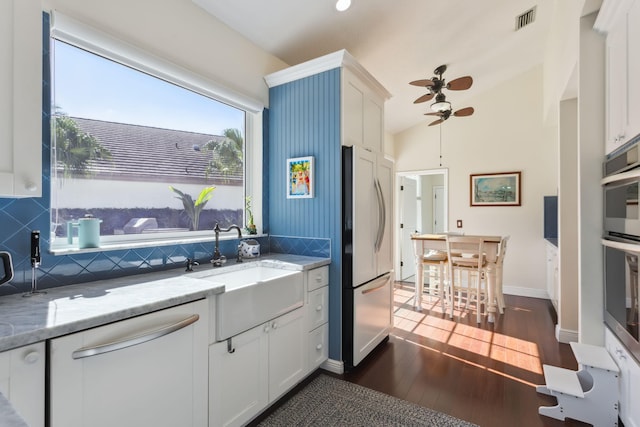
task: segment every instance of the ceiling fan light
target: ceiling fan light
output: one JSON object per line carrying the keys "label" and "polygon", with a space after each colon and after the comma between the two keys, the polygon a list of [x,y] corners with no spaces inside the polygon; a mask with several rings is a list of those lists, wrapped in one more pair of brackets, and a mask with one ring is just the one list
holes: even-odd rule
{"label": "ceiling fan light", "polygon": [[351,5],[351,0],[338,0],[336,4],[336,9],[341,12],[344,11],[346,11]]}
{"label": "ceiling fan light", "polygon": [[440,112],[449,111],[451,110],[451,104],[447,101],[439,101],[432,104],[431,105],[431,109],[436,112]]}

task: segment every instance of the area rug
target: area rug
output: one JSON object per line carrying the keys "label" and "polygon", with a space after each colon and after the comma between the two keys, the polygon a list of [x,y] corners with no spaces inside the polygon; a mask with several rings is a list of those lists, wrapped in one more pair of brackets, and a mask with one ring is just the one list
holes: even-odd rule
{"label": "area rug", "polygon": [[448,415],[351,383],[321,374],[307,385],[261,422],[259,426],[269,427],[274,426],[388,426],[428,426],[467,427],[478,426]]}

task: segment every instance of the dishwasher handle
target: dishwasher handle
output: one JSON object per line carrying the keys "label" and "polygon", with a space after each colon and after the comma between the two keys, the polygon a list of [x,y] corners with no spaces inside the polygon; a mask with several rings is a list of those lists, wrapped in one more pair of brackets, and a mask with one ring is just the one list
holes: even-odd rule
{"label": "dishwasher handle", "polygon": [[125,337],[118,340],[76,350],[72,354],[72,359],[79,359],[98,355],[113,351],[121,350],[130,347],[150,341],[167,335],[189,326],[199,320],[199,314],[194,314],[178,322],[166,325],[131,336]]}

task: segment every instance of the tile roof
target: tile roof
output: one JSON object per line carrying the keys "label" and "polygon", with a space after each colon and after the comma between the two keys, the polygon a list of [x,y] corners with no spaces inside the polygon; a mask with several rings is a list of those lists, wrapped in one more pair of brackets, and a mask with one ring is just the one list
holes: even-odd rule
{"label": "tile roof", "polygon": [[225,138],[222,136],[120,123],[81,118],[71,117],[82,131],[95,137],[112,155],[112,160],[102,160],[92,161],[89,168],[94,174],[94,178],[157,181],[161,176],[174,182],[192,182],[195,177],[198,182],[212,184],[221,183],[242,185],[242,174],[226,176],[219,172],[215,171],[207,177],[205,171],[213,153],[198,149],[211,140],[221,141]]}

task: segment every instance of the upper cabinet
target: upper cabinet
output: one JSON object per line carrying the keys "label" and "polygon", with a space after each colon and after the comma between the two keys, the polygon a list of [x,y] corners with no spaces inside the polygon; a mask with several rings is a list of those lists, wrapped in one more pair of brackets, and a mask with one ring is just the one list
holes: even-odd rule
{"label": "upper cabinet", "polygon": [[610,153],[622,145],[640,134],[640,28],[633,23],[640,22],[640,0],[604,0],[595,24],[596,29],[606,34],[606,154]]}
{"label": "upper cabinet", "polygon": [[344,68],[342,72],[342,119],[343,127],[342,144],[348,146],[359,146],[377,153],[384,153],[383,123],[385,94],[375,90],[375,86],[367,85],[358,75],[348,68]]}
{"label": "upper cabinet", "polygon": [[265,79],[270,88],[302,79],[329,70],[340,68],[340,104],[341,144],[347,146],[359,146],[376,153],[384,153],[384,103],[391,95],[374,77],[345,50],[341,50],[269,75]]}
{"label": "upper cabinet", "polygon": [[2,0],[0,4],[0,91],[0,197],[38,197],[42,195],[42,28],[42,10],[40,1]]}

